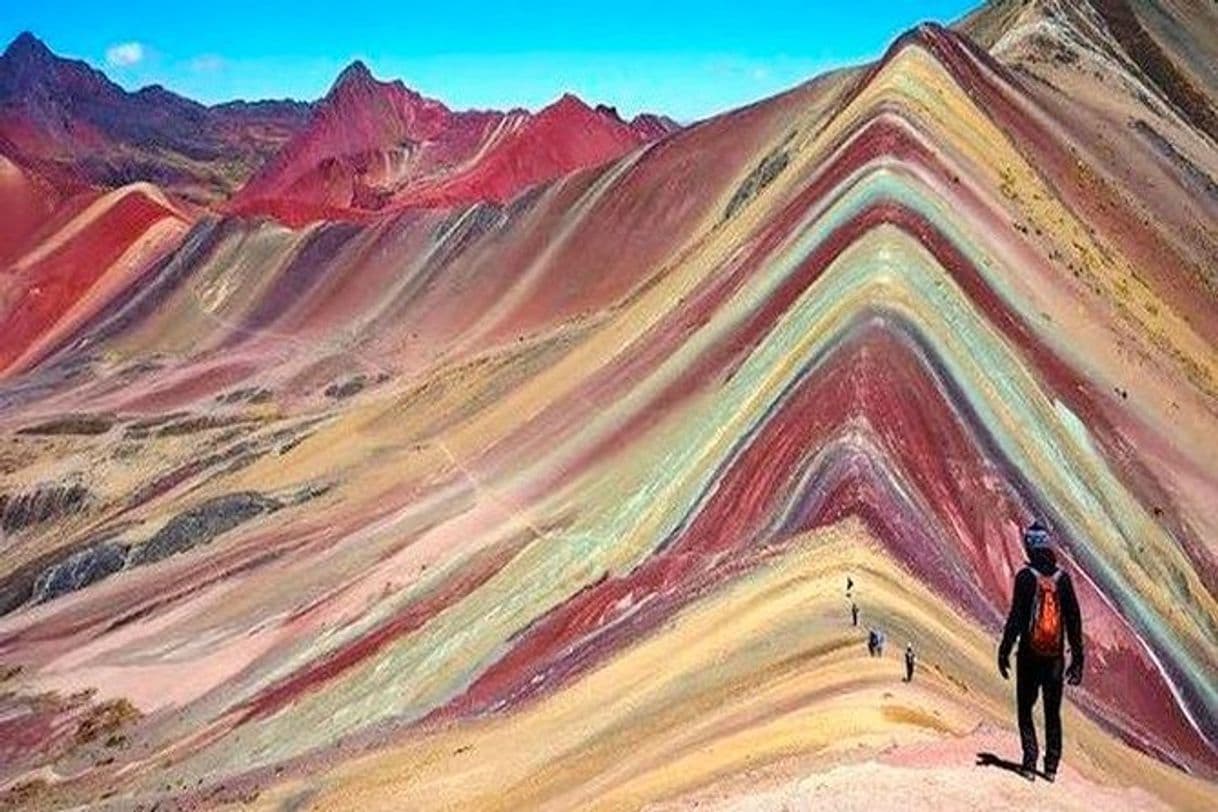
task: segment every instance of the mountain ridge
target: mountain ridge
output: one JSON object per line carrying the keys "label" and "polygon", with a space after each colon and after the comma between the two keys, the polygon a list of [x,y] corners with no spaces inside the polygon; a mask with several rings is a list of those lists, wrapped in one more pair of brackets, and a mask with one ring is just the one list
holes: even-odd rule
{"label": "mountain ridge", "polygon": [[455,111],[396,80],[377,80],[366,64],[357,60],[343,69],[324,98],[317,102],[311,121],[235,194],[227,210],[245,214],[269,213],[290,225],[302,225],[321,216],[358,216],[422,206],[451,206],[483,201],[505,203],[530,186],[619,157],[628,150],[672,132],[676,124],[658,115],[639,116],[632,123],[624,122],[613,108],[601,105],[594,109],[570,92],[534,113],[523,109]]}
{"label": "mountain ridge", "polygon": [[[109,189],[134,181],[151,181],[198,207],[277,214],[295,226],[325,217],[364,217],[391,205],[454,205],[492,196],[501,202],[530,185],[620,155],[623,150],[672,133],[679,125],[667,117],[645,113],[625,123],[607,106],[597,127],[572,135],[593,144],[582,155],[572,153],[518,174],[498,170],[492,189],[481,190],[473,178],[476,168],[459,166],[492,145],[478,141],[496,135],[489,128],[502,123],[511,128],[565,102],[563,97],[535,114],[518,107],[509,111],[455,111],[407,86],[399,79],[382,82],[357,58],[341,70],[325,95],[314,103],[290,100],[232,101],[203,105],[156,84],[128,92],[86,62],[61,58],[30,32],[22,32],[0,53],[0,139],[8,156],[58,190],[61,199],[91,188]],[[406,155],[402,144],[428,142],[450,124],[456,131],[425,162],[424,171],[434,174],[453,164],[463,177],[447,183],[438,176],[423,185],[434,187],[423,197],[394,202],[394,184],[410,183],[409,177],[392,181]],[[387,176],[365,184],[368,161],[385,160]],[[314,128],[314,146],[300,145],[298,137],[308,128]],[[290,178],[268,178],[274,166],[285,167]],[[292,168],[293,160],[308,164]]]}

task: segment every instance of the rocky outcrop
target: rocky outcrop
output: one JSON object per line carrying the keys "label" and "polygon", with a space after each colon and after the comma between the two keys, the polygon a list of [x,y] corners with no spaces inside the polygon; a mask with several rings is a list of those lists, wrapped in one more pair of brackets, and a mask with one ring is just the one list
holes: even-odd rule
{"label": "rocky outcrop", "polygon": [[724,219],[729,219],[742,207],[775,179],[788,165],[790,158],[789,154],[784,148],[779,148],[767,155],[745,179],[733,195],[725,210]]}
{"label": "rocky outcrop", "polygon": [[103,579],[122,569],[126,563],[128,548],[123,544],[103,542],[88,547],[45,569],[34,582],[31,599],[32,603],[41,603],[83,588]]}
{"label": "rocky outcrop", "polygon": [[109,415],[91,414],[80,414],[57,417],[37,424],[25,427],[19,430],[17,434],[34,435],[92,435],[103,434],[109,431],[114,422],[114,418]]}
{"label": "rocky outcrop", "polygon": [[[257,516],[283,507],[285,503],[255,492],[237,492],[208,500],[175,516],[141,545],[132,545],[121,540],[114,529],[93,536],[82,544],[59,550],[27,563],[0,580],[0,616],[25,605],[43,603],[84,588],[107,578],[121,570],[152,563],[209,543],[220,535]],[[324,489],[316,493],[302,493],[292,498],[293,504],[323,493]]]}
{"label": "rocky outcrop", "polygon": [[328,397],[337,400],[342,400],[353,396],[357,394],[365,388],[367,384],[366,376],[362,375],[357,375],[338,383],[333,383],[326,387],[324,394]]}
{"label": "rocky outcrop", "polygon": [[240,492],[222,496],[205,502],[174,517],[145,543],[133,548],[128,558],[129,566],[135,566],[155,562],[210,542],[217,536],[263,513],[275,510],[282,506],[278,501],[254,492]]}
{"label": "rocky outcrop", "polygon": [[6,533],[14,533],[27,527],[49,521],[81,510],[89,498],[89,489],[78,483],[64,485],[60,484],[40,486],[30,491],[13,495],[0,493],[0,528]]}

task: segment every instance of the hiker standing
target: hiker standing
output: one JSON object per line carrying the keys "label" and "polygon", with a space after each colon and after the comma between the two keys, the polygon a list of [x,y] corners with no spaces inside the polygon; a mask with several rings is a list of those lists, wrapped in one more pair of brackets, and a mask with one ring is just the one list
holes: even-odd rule
{"label": "hiker standing", "polygon": [[877,656],[877,650],[879,646],[879,633],[874,629],[870,629],[868,633],[868,639],[867,643],[869,655],[872,657]]}
{"label": "hiker standing", "polygon": [[859,610],[856,603],[852,601],[851,606],[852,626],[857,627],[859,618]]}
{"label": "hiker standing", "polygon": [[886,639],[884,633],[880,630],[876,630],[876,656],[882,657],[884,644]]}
{"label": "hiker standing", "polygon": [[852,577],[848,575],[846,585],[846,594],[848,598],[851,594],[853,586],[853,582]]}
{"label": "hiker standing", "polygon": [[905,682],[911,682],[915,668],[916,656],[913,649],[912,643],[908,643],[904,654],[905,672]]}
{"label": "hiker standing", "polygon": [[[1043,695],[1045,736],[1044,777],[1054,781],[1062,752],[1062,733],[1060,713],[1064,678],[1072,685],[1081,684],[1084,662],[1081,618],[1076,596],[1069,575],[1058,568],[1048,529],[1035,520],[1022,536],[1029,563],[1016,575],[1011,606],[998,652],[998,668],[1003,678],[1008,679],[1010,653],[1017,637],[1019,642],[1016,654],[1016,689],[1018,720],[1023,753],[1021,775],[1033,781],[1038,753],[1037,736],[1032,713],[1038,694]],[[1064,668],[1064,638],[1069,642],[1071,657],[1069,668]]]}

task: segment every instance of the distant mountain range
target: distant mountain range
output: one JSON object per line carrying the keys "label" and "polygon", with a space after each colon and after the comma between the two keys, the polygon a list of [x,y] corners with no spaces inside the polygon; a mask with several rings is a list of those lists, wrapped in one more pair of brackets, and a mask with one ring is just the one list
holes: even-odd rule
{"label": "distant mountain range", "polygon": [[401,81],[379,82],[361,61],[346,67],[326,96],[315,105],[308,121],[233,197],[232,208],[240,212],[266,212],[292,223],[395,208],[447,206],[486,200],[505,203],[525,188],[580,168],[601,164],[678,127],[672,120],[648,114],[626,123],[608,106],[591,107],[570,93],[535,114],[525,110],[457,112],[405,86]]}
{"label": "distant mountain range", "polygon": [[22,33],[0,56],[0,151],[33,171],[45,176],[64,192],[88,186],[113,187],[137,181],[153,182],[189,200],[204,203],[227,197],[310,121],[314,104],[292,101],[235,102],[208,107],[155,85],[130,93],[84,62],[58,57],[32,34]]}
{"label": "distant mountain range", "polygon": [[0,54],[0,153],[57,200],[91,189],[109,190],[133,182],[151,182],[186,206],[226,206],[244,212],[274,214],[296,225],[316,217],[357,216],[392,206],[447,205],[484,199],[504,202],[530,185],[615,158],[638,145],[678,129],[666,116],[642,115],[627,123],[609,106],[592,107],[568,95],[535,114],[524,110],[455,112],[397,82],[378,82],[361,61],[346,67],[324,99],[314,102],[279,100],[204,105],[154,85],[129,93],[83,61],[60,58],[31,33],[22,33]]}

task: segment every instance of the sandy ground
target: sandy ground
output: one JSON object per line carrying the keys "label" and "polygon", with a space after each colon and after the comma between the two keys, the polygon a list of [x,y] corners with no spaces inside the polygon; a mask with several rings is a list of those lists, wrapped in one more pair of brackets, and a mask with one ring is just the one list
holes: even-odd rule
{"label": "sandy ground", "polygon": [[977,753],[993,753],[1000,758],[1018,757],[1014,734],[982,729],[966,737],[919,745],[894,748],[857,763],[845,763],[812,772],[795,765],[780,765],[725,781],[695,793],[646,807],[651,812],[674,812],[693,809],[717,812],[799,812],[806,810],[896,810],[936,812],[959,809],[1017,810],[1165,810],[1172,808],[1140,789],[1092,781],[1068,763],[1064,763],[1055,783],[1030,782],[1002,768],[976,765]]}

